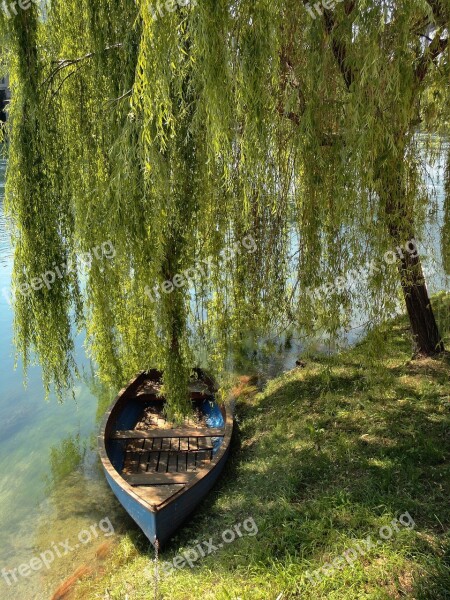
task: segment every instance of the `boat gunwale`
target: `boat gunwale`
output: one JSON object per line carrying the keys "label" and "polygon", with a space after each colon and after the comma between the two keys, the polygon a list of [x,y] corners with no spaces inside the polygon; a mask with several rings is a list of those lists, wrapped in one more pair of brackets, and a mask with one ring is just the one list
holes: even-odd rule
{"label": "boat gunwale", "polygon": [[233,427],[233,416],[230,404],[228,402],[218,406],[225,412],[224,434],[222,442],[218,451],[207,466],[196,473],[196,477],[188,483],[183,485],[180,489],[167,499],[158,505],[150,503],[141,496],[138,491],[140,489],[148,489],[151,485],[144,485],[134,486],[130,485],[114,467],[109,458],[106,448],[106,433],[113,411],[123,397],[139,379],[149,375],[147,371],[141,371],[128,382],[118,393],[107,410],[102,421],[98,438],[98,449],[103,468],[114,481],[123,490],[146,510],[156,513],[162,510],[172,502],[179,496],[189,491],[211,472],[215,469],[229,448]]}

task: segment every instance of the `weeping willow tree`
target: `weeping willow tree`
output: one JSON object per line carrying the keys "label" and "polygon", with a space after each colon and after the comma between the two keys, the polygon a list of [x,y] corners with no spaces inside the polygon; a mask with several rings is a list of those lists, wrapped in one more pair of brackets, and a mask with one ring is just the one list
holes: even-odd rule
{"label": "weeping willow tree", "polygon": [[[204,0],[153,5],[149,0],[53,0],[41,9],[34,4],[1,21],[3,60],[10,75],[12,94],[8,125],[9,155],[6,201],[14,232],[15,341],[26,365],[35,355],[42,365],[45,384],[63,390],[74,371],[73,336],[76,329],[86,328],[88,346],[103,378],[117,385],[137,370],[156,366],[164,370],[165,390],[172,415],[188,411],[186,386],[193,364],[202,356],[219,366],[235,343],[290,324],[301,330],[306,340],[319,330],[334,338],[349,325],[352,306],[361,302],[372,327],[386,319],[403,294],[417,351],[427,356],[444,352],[417,252],[406,252],[406,242],[421,237],[430,200],[424,182],[423,161],[443,154],[450,119],[449,0],[348,0],[311,5],[283,0]],[[48,285],[29,290],[29,282],[61,265],[77,264],[77,257],[110,241],[116,250],[111,260],[93,260],[86,273],[74,268]],[[367,281],[343,285],[346,275],[394,253],[396,265],[391,269],[371,268]],[[196,270],[200,275],[188,285],[177,285],[176,276]],[[441,240],[449,240],[449,184]],[[157,286],[164,291],[155,299],[144,291]],[[248,252],[241,242],[252,239],[257,251]]]}

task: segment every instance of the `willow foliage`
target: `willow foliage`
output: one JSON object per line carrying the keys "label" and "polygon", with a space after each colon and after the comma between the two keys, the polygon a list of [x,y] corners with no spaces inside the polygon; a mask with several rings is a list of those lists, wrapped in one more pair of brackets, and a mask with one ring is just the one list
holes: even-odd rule
{"label": "willow foliage", "polygon": [[[15,326],[17,347],[26,360],[33,351],[42,364],[45,382],[63,390],[73,370],[73,318],[77,328],[86,327],[88,344],[103,377],[116,385],[137,370],[156,366],[164,369],[169,404],[174,415],[187,411],[186,383],[192,365],[201,356],[221,365],[230,346],[247,336],[257,336],[291,322],[309,336],[320,329],[332,337],[349,325],[349,310],[358,299],[373,325],[386,317],[398,303],[399,291],[397,270],[372,271],[361,295],[356,280],[352,286],[330,286],[324,295],[306,293],[368,263],[420,233],[428,203],[421,163],[425,155],[438,156],[450,120],[448,27],[450,18],[450,0],[344,0],[314,20],[301,2],[278,0],[200,0],[196,3],[162,3],[160,15],[148,0],[51,0],[43,15],[34,5],[1,23],[4,55],[10,73],[13,99],[10,108],[7,207],[13,223],[15,247]],[[19,287],[107,241],[112,241],[116,253],[111,260],[95,260],[86,274],[76,270],[25,296]],[[153,302],[144,291],[208,262],[195,285],[181,287]],[[243,238],[251,235],[258,251],[249,253],[242,245]],[[448,184],[443,239],[449,240]],[[231,261],[222,258],[239,245]]]}

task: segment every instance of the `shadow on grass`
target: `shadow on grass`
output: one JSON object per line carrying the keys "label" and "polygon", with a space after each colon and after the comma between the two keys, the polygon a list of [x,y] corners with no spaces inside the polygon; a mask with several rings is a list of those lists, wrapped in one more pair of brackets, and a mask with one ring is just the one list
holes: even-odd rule
{"label": "shadow on grass", "polygon": [[[296,557],[319,568],[327,554],[336,556],[346,550],[350,541],[371,536],[376,540],[379,528],[408,510],[417,525],[414,534],[390,541],[392,557],[395,553],[402,558],[402,571],[408,563],[410,583],[396,583],[399,592],[421,600],[450,598],[449,545],[445,536],[450,528],[448,501],[450,494],[449,360],[409,361],[406,340],[397,331],[392,334],[388,355],[402,358],[393,365],[379,365],[377,369],[363,366],[364,347],[350,352],[337,360],[323,360],[304,371],[296,370],[279,379],[263,393],[240,401],[237,406],[237,416],[241,426],[234,437],[231,457],[220,482],[167,549],[171,554],[205,532],[217,532],[252,515],[258,524],[261,537],[251,543],[252,562],[269,566],[275,557],[280,562]],[[225,559],[216,568],[231,568],[234,561]]]}

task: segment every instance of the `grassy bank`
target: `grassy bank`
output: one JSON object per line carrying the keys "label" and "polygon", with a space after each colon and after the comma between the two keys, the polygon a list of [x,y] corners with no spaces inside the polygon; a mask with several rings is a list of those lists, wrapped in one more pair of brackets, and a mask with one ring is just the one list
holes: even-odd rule
{"label": "grassy bank", "polygon": [[[214,545],[221,540],[222,532],[253,517],[259,532],[253,536],[241,526],[241,537],[196,562],[194,568],[185,567],[165,576],[161,571],[160,597],[172,600],[213,599],[277,599],[282,592],[284,598],[357,600],[361,599],[410,598],[431,600],[450,599],[450,359],[412,361],[406,319],[399,319],[378,332],[387,342],[375,365],[368,358],[367,341],[338,357],[309,359],[305,368],[298,368],[275,379],[259,394],[249,386],[241,392],[236,409],[237,425],[231,456],[223,478],[175,539],[161,553],[161,562],[169,561],[198,542],[213,538]],[[72,598],[101,598],[139,600],[155,598],[151,562],[153,552],[135,527],[123,538],[107,561],[102,577],[81,581]],[[437,299],[439,316],[450,314],[450,296]],[[450,346],[447,317],[446,344]],[[306,576],[317,571],[314,580]]]}

